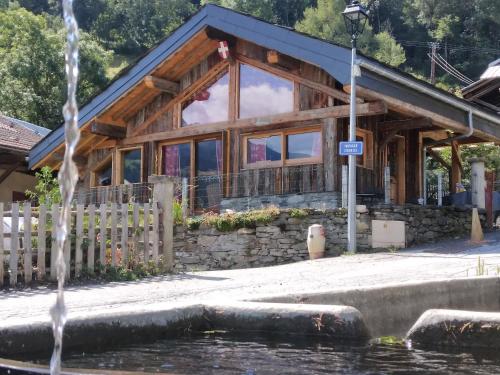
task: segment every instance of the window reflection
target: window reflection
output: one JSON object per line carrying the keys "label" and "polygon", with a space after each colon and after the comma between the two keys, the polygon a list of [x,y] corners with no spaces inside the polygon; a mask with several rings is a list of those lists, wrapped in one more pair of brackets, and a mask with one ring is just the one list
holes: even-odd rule
{"label": "window reflection", "polygon": [[247,163],[254,163],[268,161],[281,161],[281,136],[277,135],[272,136],[257,138],[248,138],[247,143]]}
{"label": "window reflection", "polygon": [[176,177],[190,177],[191,159],[191,147],[189,143],[183,143],[185,144],[167,145],[162,147],[162,174],[167,176]]}
{"label": "window reflection", "polygon": [[198,124],[206,124],[221,121],[228,121],[229,87],[229,74],[226,72],[210,86],[196,92],[191,99],[182,104],[182,126]]}
{"label": "window reflection", "polygon": [[293,111],[293,82],[281,78],[259,69],[254,68],[248,65],[240,64],[240,118],[247,118],[289,112]]}
{"label": "window reflection", "polygon": [[122,172],[123,170],[122,179],[123,179],[122,183],[126,184],[139,183],[141,180],[141,149],[131,149],[133,150],[122,151]]}
{"label": "window reflection", "polygon": [[98,170],[95,173],[95,182],[96,186],[110,186],[111,184],[112,172],[112,164],[111,160],[103,166]]}
{"label": "window reflection", "polygon": [[321,157],[321,136],[320,132],[307,132],[309,133],[293,134],[287,136],[287,159],[317,158]]}

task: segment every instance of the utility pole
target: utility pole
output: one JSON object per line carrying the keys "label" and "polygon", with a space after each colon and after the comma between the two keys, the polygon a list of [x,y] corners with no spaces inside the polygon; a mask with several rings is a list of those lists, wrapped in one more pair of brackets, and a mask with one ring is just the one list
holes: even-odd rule
{"label": "utility pole", "polygon": [[433,85],[436,83],[436,75],[435,77],[436,71],[436,61],[435,63],[436,55],[437,43],[433,42],[431,42],[431,65],[430,80]]}

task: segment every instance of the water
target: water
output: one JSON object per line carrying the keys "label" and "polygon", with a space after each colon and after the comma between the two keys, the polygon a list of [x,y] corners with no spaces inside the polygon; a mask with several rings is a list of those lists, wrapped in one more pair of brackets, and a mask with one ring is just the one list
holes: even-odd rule
{"label": "water", "polygon": [[91,353],[74,352],[64,355],[63,362],[64,367],[151,372],[165,372],[171,374],[213,374],[217,375],[236,374],[252,375],[273,374],[402,374],[500,374],[500,355],[496,353],[443,353],[413,349],[408,349],[403,345],[334,345],[327,342],[295,337],[293,341],[288,338],[271,339],[263,336],[231,336],[222,334],[159,340],[154,342],[126,345],[112,349]]}
{"label": "water", "polygon": [[55,304],[50,311],[52,322],[54,338],[54,349],[50,365],[51,374],[56,375],[60,374],[63,331],[66,320],[67,313],[64,301],[64,286],[66,271],[63,250],[68,231],[67,220],[71,212],[71,203],[78,176],[78,170],[72,159],[79,139],[78,118],[78,110],[76,96],[78,73],[78,43],[79,37],[77,24],[73,12],[73,0],[63,0],[63,17],[67,32],[67,39],[65,55],[65,61],[67,80],[67,101],[63,108],[65,141],[65,150],[64,159],[58,177],[62,201],[62,208],[56,224],[56,242],[57,254],[56,265],[58,284],[58,290]]}

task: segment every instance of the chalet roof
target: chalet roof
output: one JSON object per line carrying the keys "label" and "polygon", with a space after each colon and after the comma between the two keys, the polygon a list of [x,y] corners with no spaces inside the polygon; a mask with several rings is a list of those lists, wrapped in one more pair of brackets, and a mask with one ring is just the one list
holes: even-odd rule
{"label": "chalet roof", "polygon": [[471,101],[492,109],[498,111],[500,107],[500,59],[497,59],[489,64],[487,69],[484,71],[479,80],[464,88],[462,91],[464,98]]}
{"label": "chalet roof", "polygon": [[[351,49],[303,34],[288,28],[271,24],[257,18],[218,6],[209,3],[134,64],[125,70],[105,89],[80,109],[79,118],[79,127],[83,126],[104,111],[143,80],[149,74],[203,29],[211,28],[312,64],[322,68],[343,85],[349,85],[350,75]],[[471,107],[470,103],[400,71],[365,56],[359,56],[360,61],[388,72],[395,78],[383,77],[365,69],[358,79],[359,85],[382,94],[406,101],[410,105],[419,105],[427,110],[463,124],[465,129],[468,119],[468,112],[449,104],[451,100]],[[41,160],[63,142],[65,128],[61,126],[53,131],[42,141],[35,146],[30,153],[30,168],[37,165]],[[500,140],[500,126],[474,115],[475,123]],[[433,92],[434,96],[418,93],[401,84],[401,78],[413,81]],[[496,113],[485,110],[486,116]],[[436,99],[436,94],[447,100]]]}
{"label": "chalet roof", "polygon": [[27,152],[39,141],[50,132],[50,130],[21,120],[9,117],[4,115],[0,115],[0,149],[4,149],[16,151]]}

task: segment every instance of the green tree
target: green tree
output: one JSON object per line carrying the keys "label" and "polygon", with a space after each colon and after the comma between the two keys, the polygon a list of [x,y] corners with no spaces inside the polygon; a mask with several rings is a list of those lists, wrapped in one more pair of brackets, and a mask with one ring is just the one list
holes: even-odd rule
{"label": "green tree", "polygon": [[92,33],[107,48],[119,53],[129,54],[140,54],[153,46],[163,37],[182,24],[185,19],[195,11],[195,5],[185,0],[106,0],[104,10],[98,16],[92,26]]}
{"label": "green tree", "polygon": [[54,175],[54,173],[50,167],[46,166],[41,168],[41,170],[35,173],[36,183],[34,191],[28,190],[25,191],[26,196],[31,200],[35,201],[40,204],[52,205],[52,204],[61,202],[60,187],[57,179]]}
{"label": "green tree", "polygon": [[[5,114],[51,128],[58,126],[62,120],[61,108],[65,100],[66,84],[64,66],[64,56],[65,36],[62,21],[58,18],[48,16],[36,15],[23,8],[0,9],[0,108]],[[102,89],[107,82],[105,78],[105,71],[111,55],[103,49],[85,33],[81,33],[80,55],[81,73],[79,84],[78,98],[80,103],[85,102],[98,90]]]}
{"label": "green tree", "polygon": [[297,21],[302,19],[305,8],[317,5],[316,4],[316,0],[201,0],[202,5],[209,3],[215,4],[242,12],[247,13],[273,23],[288,26],[293,26]]}
{"label": "green tree", "polygon": [[[304,18],[296,24],[296,29],[302,32],[343,45],[350,45],[350,37],[346,29],[342,13],[345,8],[345,2],[342,0],[319,0],[316,8],[307,8],[304,13]],[[405,54],[403,49],[386,30],[378,34],[373,34],[371,26],[367,23],[363,32],[359,37],[357,44],[359,49],[364,53],[368,55],[381,58],[381,61],[396,66],[401,65],[405,60]]]}

